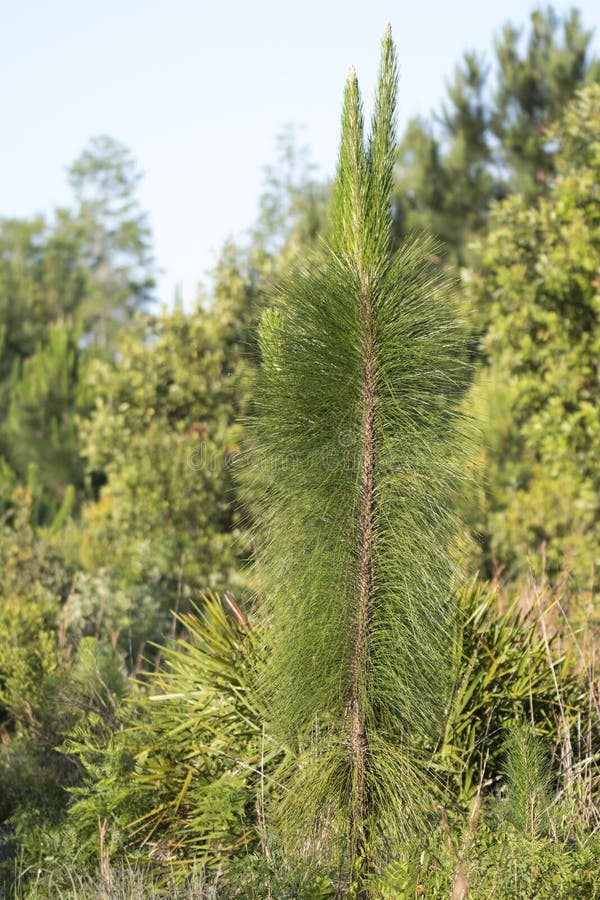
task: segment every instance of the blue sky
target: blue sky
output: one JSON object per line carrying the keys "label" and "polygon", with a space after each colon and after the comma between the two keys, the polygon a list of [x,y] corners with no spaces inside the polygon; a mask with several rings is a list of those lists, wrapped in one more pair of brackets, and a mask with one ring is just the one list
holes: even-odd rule
{"label": "blue sky", "polygon": [[[274,161],[276,136],[287,122],[303,127],[300,135],[323,174],[330,175],[335,164],[341,96],[348,65],[356,67],[368,111],[377,70],[379,42],[386,21],[390,20],[400,59],[400,127],[414,114],[427,114],[442,98],[445,82],[465,48],[491,53],[493,35],[507,19],[522,24],[535,3],[512,0],[497,3],[457,0],[453,3],[408,0],[307,0],[293,4],[278,0],[101,0],[0,0],[0,73],[3,135],[0,145],[0,216],[29,216],[69,202],[64,167],[79,155],[91,136],[106,133],[129,145],[145,175],[140,194],[153,230],[157,262],[163,271],[159,282],[161,299],[169,304],[178,283],[189,303],[225,240],[250,226],[256,215],[264,165]],[[597,0],[579,2],[585,27],[599,29],[600,10]],[[554,3],[556,9],[565,12],[572,4]],[[598,33],[593,44],[599,50]]]}

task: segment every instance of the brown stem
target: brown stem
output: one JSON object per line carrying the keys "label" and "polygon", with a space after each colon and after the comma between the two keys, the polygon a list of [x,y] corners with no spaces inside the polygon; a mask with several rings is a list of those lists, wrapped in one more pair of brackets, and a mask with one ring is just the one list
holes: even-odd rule
{"label": "brown stem", "polygon": [[350,749],[351,781],[349,850],[352,891],[359,900],[368,900],[372,894],[364,887],[364,879],[369,869],[369,844],[366,823],[369,810],[367,776],[369,751],[367,730],[364,715],[364,693],[366,689],[366,672],[368,649],[369,623],[373,589],[372,555],[373,551],[375,425],[375,366],[371,298],[367,287],[363,284],[361,292],[365,332],[362,393],[363,411],[362,431],[364,448],[361,473],[360,500],[358,598],[352,637],[352,656],[350,710]]}

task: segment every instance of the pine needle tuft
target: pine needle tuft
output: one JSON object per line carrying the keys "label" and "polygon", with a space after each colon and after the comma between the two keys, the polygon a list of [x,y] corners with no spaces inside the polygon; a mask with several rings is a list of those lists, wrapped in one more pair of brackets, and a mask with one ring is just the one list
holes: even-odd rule
{"label": "pine needle tuft", "polygon": [[262,369],[256,392],[258,415],[253,423],[250,473],[253,494],[259,497],[257,541],[261,589],[273,639],[262,680],[271,724],[297,755],[281,817],[303,846],[328,846],[348,864],[349,892],[364,898],[367,874],[386,850],[422,823],[435,786],[428,772],[428,750],[437,739],[451,687],[455,513],[461,479],[462,430],[459,403],[468,380],[462,324],[457,314],[453,282],[437,263],[437,246],[429,237],[413,237],[393,251],[392,212],[397,64],[390,28],[386,26],[371,135],[365,142],[361,96],[353,69],[345,86],[338,170],[334,191],[331,233],[319,252],[308,258],[280,285],[274,307],[264,316],[260,334]]}

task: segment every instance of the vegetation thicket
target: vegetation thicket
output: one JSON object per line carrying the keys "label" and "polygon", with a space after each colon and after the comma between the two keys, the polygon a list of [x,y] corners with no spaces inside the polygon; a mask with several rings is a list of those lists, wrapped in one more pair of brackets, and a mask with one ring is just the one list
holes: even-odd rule
{"label": "vegetation thicket", "polygon": [[338,170],[333,184],[319,181],[290,129],[280,137],[277,163],[266,170],[258,218],[246,238],[223,248],[208,291],[191,306],[156,307],[152,237],[138,198],[139,175],[131,151],[107,136],[95,138],[68,170],[73,202],[47,218],[0,219],[0,894],[9,897],[314,897],[592,898],[600,896],[599,794],[600,704],[595,666],[599,621],[595,584],[600,538],[598,393],[600,249],[600,66],[578,12],[561,17],[550,7],[532,12],[527,32],[508,24],[496,39],[491,63],[472,51],[458,64],[440,111],[410,124],[395,144],[396,61],[390,33],[385,34],[373,121],[366,138],[356,75],[346,81]]}

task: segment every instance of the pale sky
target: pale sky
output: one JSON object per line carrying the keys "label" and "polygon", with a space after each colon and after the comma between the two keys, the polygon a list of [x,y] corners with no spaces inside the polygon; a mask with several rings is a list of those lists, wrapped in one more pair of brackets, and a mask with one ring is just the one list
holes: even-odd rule
{"label": "pale sky", "polygon": [[[2,132],[0,143],[0,216],[30,216],[69,202],[64,168],[79,155],[91,136],[107,133],[130,147],[145,177],[139,193],[153,230],[156,259],[163,272],[159,281],[159,299],[169,304],[179,283],[188,305],[228,237],[240,235],[255,220],[264,165],[274,161],[276,136],[288,122],[303,127],[301,135],[322,175],[331,176],[335,164],[342,90],[349,65],[355,65],[368,112],[377,71],[380,38],[386,21],[390,20],[400,59],[400,127],[414,114],[427,115],[442,99],[445,82],[465,49],[484,51],[491,58],[492,37],[506,20],[522,25],[535,4],[521,0],[456,0],[452,3],[429,0],[306,0],[292,4],[277,0],[95,0],[0,0],[0,68]],[[596,0],[583,0],[579,5],[585,27],[599,30],[600,6]],[[572,4],[556,2],[555,9],[564,13]],[[598,32],[593,45],[599,53]]]}

